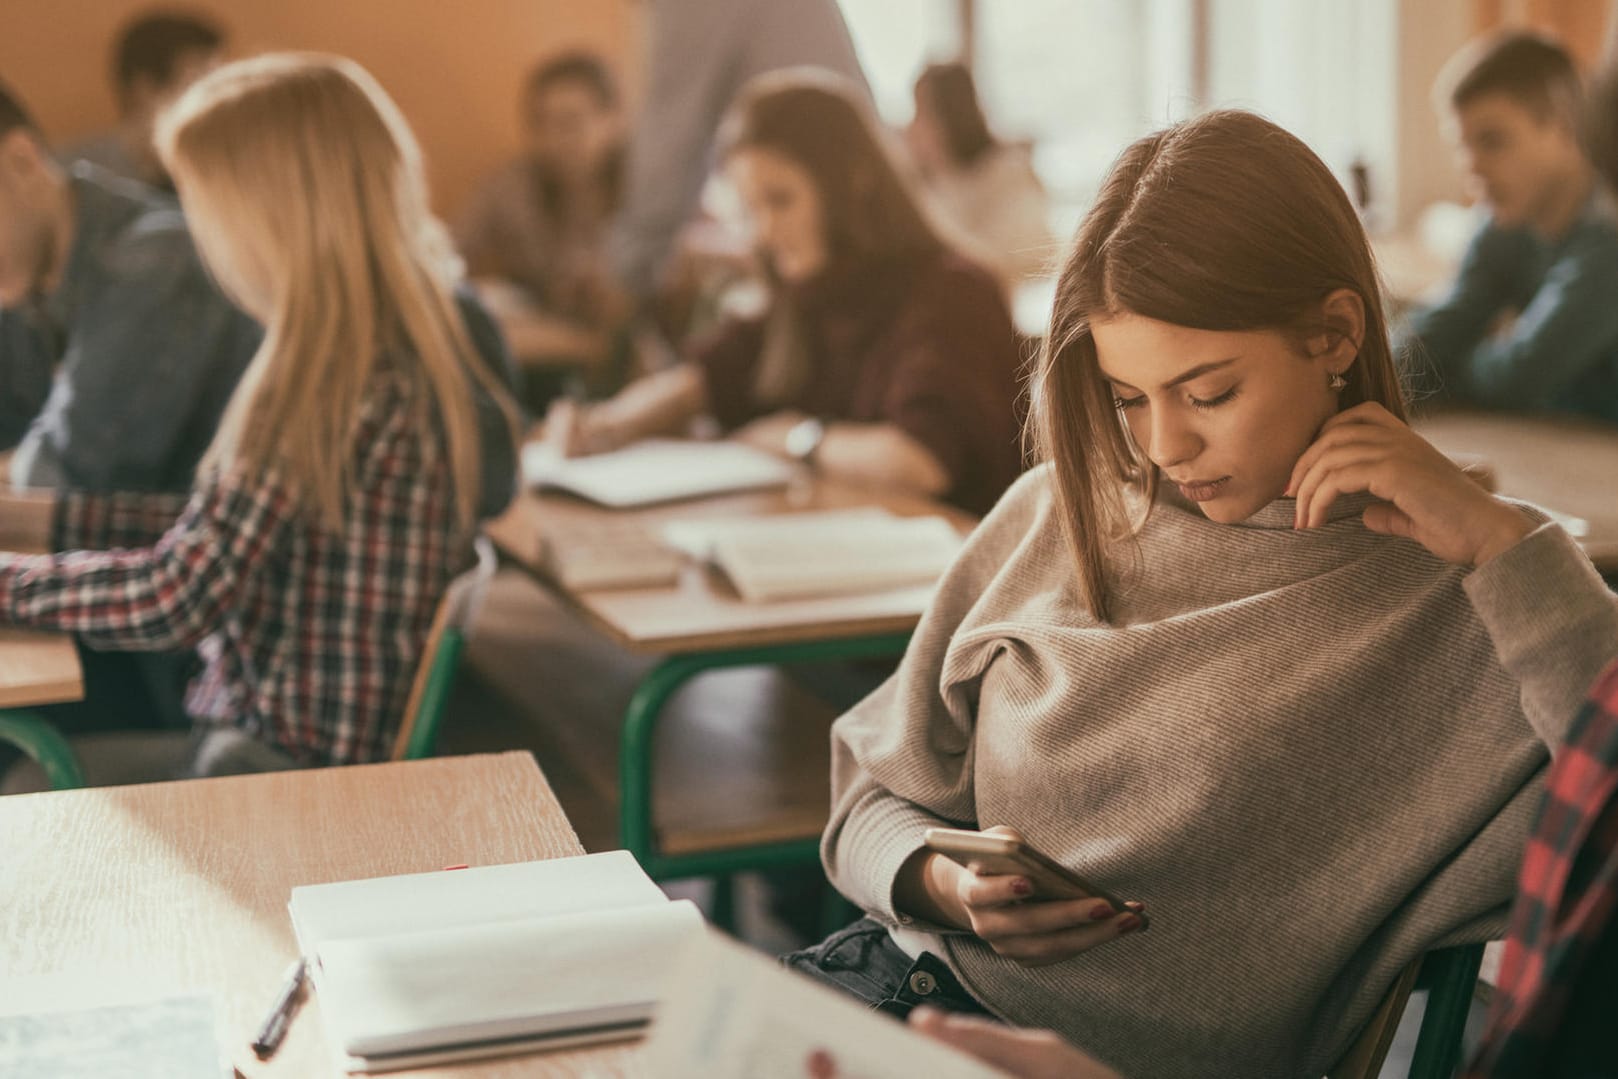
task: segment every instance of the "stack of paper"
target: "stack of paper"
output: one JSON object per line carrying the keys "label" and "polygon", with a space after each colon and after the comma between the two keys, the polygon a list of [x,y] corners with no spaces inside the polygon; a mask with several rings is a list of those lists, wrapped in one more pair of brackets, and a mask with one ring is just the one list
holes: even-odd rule
{"label": "stack of paper", "polygon": [[663,1079],[747,1079],[824,1074],[807,1066],[812,1056],[831,1059],[837,1079],[885,1079],[896,1076],[925,1076],[929,1079],[991,1079],[1004,1073],[906,1028],[902,1023],[872,1010],[853,998],[789,972],[771,959],[712,932],[697,935],[688,944],[669,982],[680,987],[659,1011],[645,1048],[646,1071]]}
{"label": "stack of paper", "polygon": [[381,1071],[516,1052],[542,1045],[572,1044],[638,1036],[663,992],[665,974],[684,940],[701,930],[702,918],[693,904],[669,901],[626,851],[580,857],[309,886],[294,889],[290,906],[300,945],[310,962],[326,1026],[349,1071]]}

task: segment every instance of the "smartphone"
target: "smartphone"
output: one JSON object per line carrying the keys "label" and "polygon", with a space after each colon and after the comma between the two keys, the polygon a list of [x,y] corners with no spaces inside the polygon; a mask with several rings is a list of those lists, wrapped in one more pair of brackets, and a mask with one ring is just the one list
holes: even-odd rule
{"label": "smartphone", "polygon": [[[923,834],[926,847],[976,872],[991,874],[1018,874],[1030,879],[1037,897],[1057,899],[1093,897],[1104,900],[1118,913],[1127,909],[1124,901],[1051,859],[1018,837],[960,829],[930,828]],[[1146,914],[1138,911],[1144,923]]]}

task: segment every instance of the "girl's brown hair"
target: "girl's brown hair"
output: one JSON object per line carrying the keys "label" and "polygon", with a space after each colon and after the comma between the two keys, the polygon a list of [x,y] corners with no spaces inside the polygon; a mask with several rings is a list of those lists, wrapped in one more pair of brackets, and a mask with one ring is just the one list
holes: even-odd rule
{"label": "girl's brown hair", "polygon": [[1224,331],[1280,330],[1294,339],[1301,353],[1323,334],[1338,341],[1351,330],[1324,318],[1322,301],[1336,289],[1358,293],[1365,310],[1364,338],[1339,397],[1343,408],[1374,400],[1402,419],[1404,400],[1391,352],[1375,266],[1362,224],[1342,187],[1318,157],[1296,137],[1258,115],[1221,109],[1138,140],[1117,160],[1082,225],[1058,281],[1052,324],[1036,366],[1029,426],[1040,458],[1053,461],[1058,508],[1077,565],[1081,598],[1103,622],[1110,617],[1105,568],[1107,547],[1132,535],[1144,520],[1130,520],[1125,495],[1133,487],[1148,508],[1157,490],[1158,470],[1132,442],[1098,367],[1091,321],[1128,313],[1188,328]]}
{"label": "girl's brown hair", "polygon": [[819,195],[828,248],[833,257],[878,258],[932,255],[945,246],[885,149],[876,121],[847,80],[817,69],[787,69],[757,77],[744,88],[720,129],[719,146],[721,159],[748,148],[778,153],[806,171]]}

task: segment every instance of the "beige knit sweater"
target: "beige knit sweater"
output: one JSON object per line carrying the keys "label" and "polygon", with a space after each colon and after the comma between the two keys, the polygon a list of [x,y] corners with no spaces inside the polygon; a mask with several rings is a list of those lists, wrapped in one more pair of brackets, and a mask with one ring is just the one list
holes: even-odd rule
{"label": "beige knit sweater", "polygon": [[979,528],[942,584],[897,674],[834,726],[833,811],[822,849],[829,874],[844,894],[888,924],[910,923],[893,905],[893,880],[929,825],[1013,825],[1043,851],[1151,910],[1152,928],[1055,965],[1030,970],[999,957],[971,934],[944,935],[947,962],[980,1001],[1011,1023],[1053,1028],[1134,1079],[1163,1076],[1316,1077],[1341,1054],[1400,969],[1428,947],[1497,935],[1540,793],[1547,743],[1557,743],[1603,664],[1618,654],[1618,602],[1563,530],[1547,524],[1481,569],[1444,564],[1413,542],[1372,534],[1358,520],[1367,498],[1341,499],[1327,527],[1294,532],[1292,500],[1276,501],[1239,526],[1213,524],[1176,496],[1162,497],[1128,559],[1113,626],[1098,625],[1079,607],[1052,502],[1050,471],[1027,474]]}

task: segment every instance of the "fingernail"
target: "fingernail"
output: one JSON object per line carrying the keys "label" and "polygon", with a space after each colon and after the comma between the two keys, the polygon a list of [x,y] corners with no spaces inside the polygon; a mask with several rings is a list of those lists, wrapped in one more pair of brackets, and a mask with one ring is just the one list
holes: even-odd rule
{"label": "fingernail", "polygon": [[1090,914],[1091,921],[1101,921],[1113,917],[1115,912],[1109,904],[1104,903],[1098,905],[1091,909]]}
{"label": "fingernail", "polygon": [[1032,884],[1026,879],[1019,878],[1011,881],[1011,889],[1015,894],[1023,896],[1031,894],[1032,890]]}
{"label": "fingernail", "polygon": [[1131,913],[1121,918],[1118,923],[1118,928],[1120,933],[1129,933],[1137,930],[1142,926],[1142,921],[1138,915]]}

